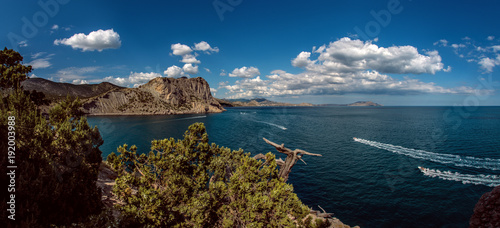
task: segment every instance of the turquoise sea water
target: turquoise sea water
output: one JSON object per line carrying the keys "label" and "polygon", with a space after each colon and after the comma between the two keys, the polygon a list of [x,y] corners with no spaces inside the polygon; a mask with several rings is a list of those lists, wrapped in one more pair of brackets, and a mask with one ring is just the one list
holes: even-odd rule
{"label": "turquoise sea water", "polygon": [[[292,149],[299,148],[312,153],[320,153],[323,157],[304,156],[307,166],[300,161],[294,166],[289,180],[304,203],[316,209],[320,206],[337,217],[346,224],[364,227],[468,227],[468,221],[473,212],[473,207],[482,194],[491,190],[492,186],[499,183],[500,167],[500,107],[284,107],[232,108],[221,114],[165,116],[142,116],[88,117],[90,124],[98,126],[105,142],[101,148],[104,158],[121,144],[137,145],[140,152],[149,152],[151,139],[180,138],[189,125],[196,122],[205,123],[211,142],[234,149],[242,148],[253,154],[271,152],[277,153],[274,148],[263,141],[263,137]],[[429,168],[425,172],[419,171],[418,166]]]}

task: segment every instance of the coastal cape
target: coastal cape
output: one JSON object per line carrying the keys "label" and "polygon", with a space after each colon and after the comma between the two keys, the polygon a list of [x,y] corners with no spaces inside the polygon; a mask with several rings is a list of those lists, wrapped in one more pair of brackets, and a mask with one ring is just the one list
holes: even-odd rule
{"label": "coastal cape", "polygon": [[87,85],[74,85],[67,83],[59,83],[39,78],[29,79],[22,83],[25,90],[34,90],[38,92],[43,92],[50,101],[56,101],[67,96],[80,98],[83,104],[83,111],[89,115],[154,115],[177,114],[214,113],[219,113],[225,111],[221,104],[211,95],[209,84],[202,77],[192,78],[180,78],[176,79],[172,78],[159,77],[153,79],[147,83],[136,88],[127,88],[118,86],[105,82],[99,84]]}

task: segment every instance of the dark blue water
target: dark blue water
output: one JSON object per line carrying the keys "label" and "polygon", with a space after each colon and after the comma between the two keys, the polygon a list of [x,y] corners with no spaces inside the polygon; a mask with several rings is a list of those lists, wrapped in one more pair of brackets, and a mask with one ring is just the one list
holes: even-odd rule
{"label": "dark blue water", "polygon": [[299,148],[309,152],[322,154],[323,157],[304,156],[307,166],[299,161],[293,169],[289,180],[304,203],[316,209],[320,206],[347,224],[365,227],[468,227],[468,221],[473,212],[473,207],[482,194],[493,189],[484,185],[465,184],[461,182],[428,177],[418,170],[418,166],[445,171],[451,171],[466,174],[487,174],[500,175],[500,171],[470,167],[462,167],[405,156],[354,141],[352,137],[414,149],[437,153],[500,159],[500,107],[471,107],[467,108],[449,107],[279,107],[275,108],[234,108],[219,114],[168,116],[89,117],[89,123],[98,126],[105,142],[101,148],[104,158],[121,144],[137,145],[140,151],[148,153],[151,139],[180,138],[189,125],[196,122],[205,123],[211,142],[234,149],[242,148],[248,152],[257,153],[276,152],[274,148],[263,141],[263,137],[292,149]]}

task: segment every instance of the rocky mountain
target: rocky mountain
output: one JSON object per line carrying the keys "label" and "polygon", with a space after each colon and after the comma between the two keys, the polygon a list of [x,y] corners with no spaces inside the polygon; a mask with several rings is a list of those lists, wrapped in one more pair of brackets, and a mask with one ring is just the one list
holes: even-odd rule
{"label": "rocky mountain", "polygon": [[105,92],[115,89],[124,88],[107,82],[103,82],[99,84],[94,84],[76,85],[68,83],[60,83],[41,78],[31,78],[24,81],[21,84],[25,90],[29,90],[30,91],[35,90],[44,93],[47,98],[51,100],[55,100],[59,99],[64,98],[68,95],[72,97],[86,98],[96,96]]}
{"label": "rocky mountain", "polygon": [[260,107],[269,106],[313,106],[313,104],[308,103],[304,103],[296,104],[288,103],[276,102],[268,100],[264,98],[256,98],[254,99],[217,99],[222,106],[227,107],[251,107],[262,106]]}
{"label": "rocky mountain", "polygon": [[221,112],[225,110],[218,101],[212,97],[208,83],[202,78],[178,78],[180,79],[158,77],[137,88],[126,88],[117,86],[110,83],[103,83],[95,85],[75,85],[64,83],[58,83],[43,79],[34,81],[28,80],[24,88],[30,90],[34,90],[45,93],[47,97],[65,97],[67,93],[75,97],[79,97],[83,103],[83,110],[89,115],[141,115],[174,114],[211,113]]}

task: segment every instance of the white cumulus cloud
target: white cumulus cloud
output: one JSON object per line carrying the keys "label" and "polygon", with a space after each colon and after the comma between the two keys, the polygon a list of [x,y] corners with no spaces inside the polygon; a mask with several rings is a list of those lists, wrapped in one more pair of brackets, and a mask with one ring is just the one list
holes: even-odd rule
{"label": "white cumulus cloud", "polygon": [[296,67],[305,67],[311,64],[314,64],[315,61],[311,61],[310,59],[311,53],[309,52],[301,52],[296,58],[292,60],[292,65]]}
{"label": "white cumulus cloud", "polygon": [[194,50],[201,51],[203,51],[209,54],[212,52],[219,52],[219,48],[217,47],[212,48],[207,42],[203,41],[199,42],[201,43],[195,43],[195,45]]}
{"label": "white cumulus cloud", "polygon": [[236,68],[231,72],[233,73],[229,73],[229,76],[232,77],[251,78],[261,74],[257,67],[247,67],[245,66],[240,68]]}
{"label": "white cumulus cloud", "polygon": [[[452,88],[446,88],[431,82],[424,82],[413,77],[405,76],[399,80],[387,74],[434,74],[439,71],[450,72],[452,67],[444,68],[440,55],[437,51],[427,51],[420,53],[414,46],[402,46],[380,47],[369,41],[352,40],[348,38],[343,38],[327,45],[320,46],[319,48],[313,47],[312,52],[301,52],[290,62],[293,66],[302,68],[303,72],[295,74],[280,70],[274,70],[265,78],[261,78],[260,73],[249,74],[249,68],[237,68],[229,75],[233,77],[243,77],[232,84],[226,83],[220,84],[218,89],[227,89],[228,98],[245,98],[283,96],[316,95],[361,94],[394,94],[401,95],[424,94],[470,94],[476,91],[472,88],[467,86]],[[436,45],[444,42],[440,41]]]}
{"label": "white cumulus cloud", "polygon": [[175,55],[181,56],[189,54],[193,51],[192,50],[189,46],[182,44],[178,43],[176,44],[172,44],[171,47],[172,53]]}
{"label": "white cumulus cloud", "polygon": [[183,69],[183,71],[189,74],[197,74],[198,72],[198,66],[193,66],[192,64],[188,63],[184,65],[182,69]]}
{"label": "white cumulus cloud", "polygon": [[185,74],[183,70],[183,69],[177,66],[174,65],[168,68],[164,71],[164,75],[168,75],[166,76],[176,78],[186,75]]}
{"label": "white cumulus cloud", "polygon": [[494,59],[487,57],[481,58],[478,63],[481,66],[479,67],[485,71],[485,73],[489,73],[493,72],[493,68],[498,65],[500,65],[500,54],[499,56],[498,54],[496,59]]}
{"label": "white cumulus cloud", "polygon": [[407,73],[416,74],[428,73],[433,74],[443,69],[443,64],[437,51],[429,51],[424,54],[420,54],[416,48],[412,46],[394,46],[386,48],[377,46],[369,41],[365,42],[358,40],[353,40],[346,37],[331,43],[321,52],[317,64],[308,64],[307,69],[312,71],[331,72],[354,72],[362,70],[374,70],[383,73],[388,73],[403,74]]}
{"label": "white cumulus cloud", "polygon": [[190,54],[185,54],[187,55],[184,55],[182,60],[180,61],[184,63],[199,64],[201,63],[195,56]]}
{"label": "white cumulus cloud", "polygon": [[127,77],[117,77],[109,76],[103,79],[102,81],[106,81],[117,85],[128,87],[133,86],[133,87],[137,87],[148,82],[153,79],[157,77],[161,77],[162,76],[158,73],[154,72],[130,72],[130,75]]}
{"label": "white cumulus cloud", "polygon": [[61,39],[56,39],[54,42],[55,45],[59,45],[61,44],[70,46],[74,49],[82,49],[82,51],[92,51],[96,50],[101,51],[105,49],[116,49],[121,46],[121,42],[119,34],[112,29],[104,30],[100,30],[95,31],[91,32],[87,35],[83,33],[79,33],[74,35],[69,38]]}

